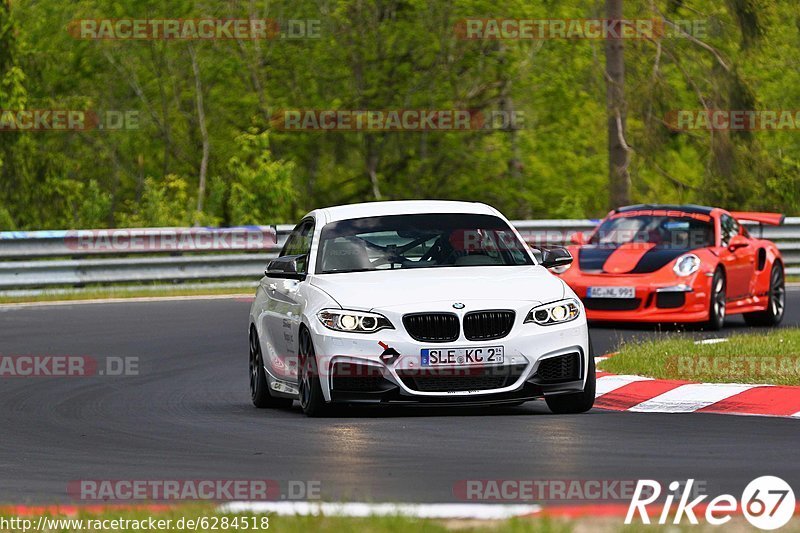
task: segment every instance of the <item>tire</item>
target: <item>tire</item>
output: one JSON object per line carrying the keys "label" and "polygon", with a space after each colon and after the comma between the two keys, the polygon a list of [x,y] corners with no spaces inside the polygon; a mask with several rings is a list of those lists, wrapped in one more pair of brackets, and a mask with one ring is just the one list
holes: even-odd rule
{"label": "tire", "polygon": [[589,365],[589,369],[584,390],[578,393],[563,394],[552,396],[545,396],[546,404],[553,414],[576,414],[583,413],[590,410],[593,406],[595,400],[596,390],[596,372],[594,358],[594,354],[590,343]]}
{"label": "tire", "polygon": [[721,330],[724,324],[726,313],[726,282],[725,277],[722,271],[718,269],[714,274],[711,286],[709,308],[709,318],[705,325],[707,330],[716,331]]}
{"label": "tire", "polygon": [[251,400],[256,408],[287,408],[292,406],[293,400],[289,398],[275,397],[271,395],[266,377],[260,345],[255,328],[251,328],[249,339],[250,355],[249,360]]}
{"label": "tire", "polygon": [[301,327],[299,337],[298,362],[298,384],[301,408],[308,417],[319,417],[329,415],[332,411],[330,404],[326,403],[321,389],[317,361],[312,339],[307,329]]}
{"label": "tire", "polygon": [[772,266],[770,275],[769,302],[767,308],[763,311],[751,313],[747,313],[743,315],[747,325],[752,326],[760,326],[773,327],[779,325],[784,316],[786,299],[785,280],[783,268],[781,264],[777,263]]}

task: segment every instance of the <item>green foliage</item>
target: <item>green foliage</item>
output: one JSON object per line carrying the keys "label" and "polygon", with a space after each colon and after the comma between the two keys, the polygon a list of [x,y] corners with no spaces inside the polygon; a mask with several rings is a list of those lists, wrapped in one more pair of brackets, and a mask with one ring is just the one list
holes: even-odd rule
{"label": "green foliage", "polygon": [[157,180],[151,177],[145,179],[141,199],[131,206],[133,213],[121,215],[120,223],[121,227],[178,227],[191,225],[193,215],[187,179],[169,173],[163,180]]}
{"label": "green foliage", "polygon": [[16,226],[12,217],[8,209],[1,205],[0,206],[0,231],[7,231],[16,229]]}
{"label": "green foliage", "polygon": [[[441,198],[487,201],[513,218],[602,216],[608,209],[607,109],[602,40],[463,40],[455,32],[456,21],[469,17],[603,19],[602,1],[534,2],[519,0],[255,0],[247,2],[124,0],[78,0],[74,2],[0,2],[0,109],[87,109],[104,118],[106,111],[131,111],[138,114],[134,129],[64,132],[0,132],[0,225],[28,229],[93,226],[286,223],[319,206],[376,199]],[[675,130],[664,121],[669,112],[682,109],[796,109],[800,96],[800,24],[795,0],[692,0],[625,1],[625,17],[700,21],[706,33],[695,40],[677,36],[625,41],[627,123],[633,201],[714,203],[732,209],[761,209],[800,214],[800,136],[797,131],[712,132]],[[128,41],[76,39],[64,29],[80,18],[238,18],[319,19],[320,38],[255,41]],[[282,132],[269,119],[279,109],[469,109],[486,114],[513,110],[522,121],[517,127],[465,132]],[[210,150],[203,212],[196,213],[202,151],[198,90],[201,94]]]}
{"label": "green foliage", "polygon": [[272,159],[269,149],[268,132],[258,133],[254,130],[238,136],[235,141],[241,152],[229,160],[227,167],[230,177],[230,192],[227,211],[231,222],[236,225],[263,224],[271,220],[288,220],[293,212],[293,203],[298,196],[293,181],[294,164],[288,162]]}

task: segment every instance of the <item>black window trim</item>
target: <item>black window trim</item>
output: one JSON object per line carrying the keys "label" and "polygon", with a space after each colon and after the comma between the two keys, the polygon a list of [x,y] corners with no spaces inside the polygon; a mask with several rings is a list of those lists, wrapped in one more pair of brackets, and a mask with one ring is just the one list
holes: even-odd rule
{"label": "black window trim", "polygon": [[306,266],[304,274],[308,274],[310,263],[310,257],[313,246],[314,233],[316,228],[316,221],[313,216],[307,216],[297,223],[291,232],[280,253],[279,257],[285,256],[289,250],[290,245],[295,238],[301,234],[301,230],[306,224],[310,225],[308,244],[308,250],[304,253],[308,256],[306,259]]}
{"label": "black window trim", "polygon": [[[729,245],[731,239],[736,235],[741,234],[742,227],[734,217],[727,213],[722,213],[719,219],[720,241],[720,246],[725,247]],[[731,220],[731,229],[736,228],[736,232],[728,236],[728,231],[724,228],[728,223],[726,219]],[[723,219],[726,222],[723,224]]]}

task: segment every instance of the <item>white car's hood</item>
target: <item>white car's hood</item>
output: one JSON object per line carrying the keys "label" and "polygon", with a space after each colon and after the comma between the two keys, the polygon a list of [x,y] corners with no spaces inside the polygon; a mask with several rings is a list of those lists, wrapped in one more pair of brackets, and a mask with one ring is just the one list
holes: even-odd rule
{"label": "white car's hood", "polygon": [[344,308],[366,310],[378,308],[384,309],[423,303],[446,302],[452,303],[478,300],[541,303],[559,300],[565,296],[565,284],[541,266],[472,266],[468,267],[451,267],[386,270],[352,273],[329,274],[313,276],[311,283],[326,292]]}

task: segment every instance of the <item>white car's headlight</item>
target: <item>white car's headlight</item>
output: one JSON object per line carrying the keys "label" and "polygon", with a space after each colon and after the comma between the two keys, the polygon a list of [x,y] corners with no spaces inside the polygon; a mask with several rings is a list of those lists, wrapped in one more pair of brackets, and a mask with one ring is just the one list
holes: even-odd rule
{"label": "white car's headlight", "polygon": [[568,299],[546,304],[533,308],[528,314],[524,322],[534,322],[541,325],[551,325],[569,322],[577,318],[580,314],[580,307],[577,301],[573,299]]}
{"label": "white car's headlight", "polygon": [[676,261],[673,270],[678,276],[688,276],[694,273],[699,269],[701,262],[700,258],[696,255],[691,253],[680,256]]}
{"label": "white car's headlight", "polygon": [[370,333],[378,331],[382,329],[395,329],[390,321],[382,315],[376,313],[336,309],[325,309],[316,314],[321,323],[330,329],[338,331],[360,333]]}

